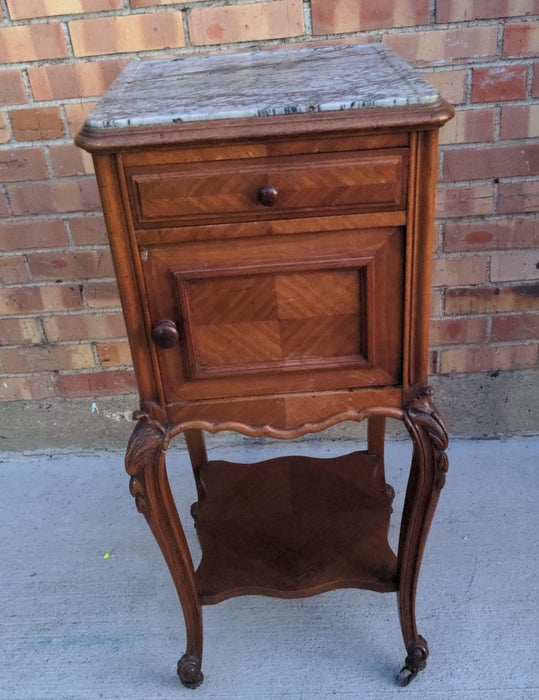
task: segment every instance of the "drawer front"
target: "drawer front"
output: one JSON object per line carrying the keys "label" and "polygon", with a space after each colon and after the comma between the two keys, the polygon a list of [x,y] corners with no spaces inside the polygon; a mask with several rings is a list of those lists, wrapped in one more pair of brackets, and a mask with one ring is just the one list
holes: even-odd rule
{"label": "drawer front", "polygon": [[274,158],[255,158],[221,162],[189,163],[126,169],[128,187],[135,228],[192,225],[220,222],[289,218],[350,212],[393,211],[405,208],[406,193],[407,149],[387,149],[373,152],[303,155]]}
{"label": "drawer front", "polygon": [[144,264],[145,282],[149,298],[152,327],[172,321],[179,330],[179,341],[157,351],[157,361],[168,404],[183,401],[301,391],[315,391],[354,387],[398,385],[401,381],[403,270],[403,228],[298,235],[293,237],[227,242],[196,243],[150,248]]}

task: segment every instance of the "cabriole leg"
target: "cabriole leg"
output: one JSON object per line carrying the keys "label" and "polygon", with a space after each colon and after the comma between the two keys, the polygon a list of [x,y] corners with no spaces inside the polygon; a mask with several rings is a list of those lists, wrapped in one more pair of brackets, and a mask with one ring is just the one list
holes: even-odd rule
{"label": "cabriole leg", "polygon": [[415,603],[418,577],[424,548],[440,492],[444,485],[448,464],[445,450],[448,444],[448,436],[441,418],[432,401],[433,390],[428,386],[422,395],[408,406],[404,415],[404,422],[414,444],[412,462],[403,512],[398,555],[399,579],[398,604],[402,631],[407,654],[405,665],[396,678],[401,685],[407,685],[425,667],[429,652],[427,643],[417,630],[415,612]]}
{"label": "cabriole leg", "polygon": [[201,469],[207,462],[207,453],[203,434],[202,430],[194,429],[190,429],[183,433],[188,450],[196,486],[198,501],[191,505],[191,514],[195,522],[199,506],[203,499],[205,494],[205,489],[201,479]]}
{"label": "cabriole leg", "polygon": [[137,508],[145,517],[165,558],[174,582],[181,603],[186,627],[187,641],[186,654],[179,660],[177,671],[181,681],[186,687],[196,688],[203,680],[201,669],[203,636],[201,608],[196,590],[194,569],[191,557],[170,489],[166,471],[166,451],[168,439],[167,433],[157,421],[151,420],[144,413],[138,412],[134,415],[138,421],[129,442],[126,455],[126,470],[131,477],[130,490],[135,499]]}

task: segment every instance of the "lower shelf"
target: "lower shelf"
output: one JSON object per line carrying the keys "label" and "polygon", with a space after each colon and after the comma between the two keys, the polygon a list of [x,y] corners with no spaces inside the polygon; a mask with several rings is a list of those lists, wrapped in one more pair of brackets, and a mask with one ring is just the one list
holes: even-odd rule
{"label": "lower shelf", "polygon": [[335,458],[283,457],[252,464],[239,464],[222,461],[211,461],[202,469],[201,478],[207,494],[199,505],[196,526],[202,550],[202,558],[196,574],[197,587],[202,604],[212,604],[237,595],[259,594],[285,598],[303,597],[338,588],[354,587],[384,592],[397,590],[397,558],[387,542],[391,509],[378,459],[361,451]]}

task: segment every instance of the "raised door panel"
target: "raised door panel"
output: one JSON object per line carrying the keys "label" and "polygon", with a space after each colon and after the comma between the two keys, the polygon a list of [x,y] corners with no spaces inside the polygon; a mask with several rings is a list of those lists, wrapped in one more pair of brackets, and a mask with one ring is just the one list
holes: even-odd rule
{"label": "raised door panel", "polygon": [[180,331],[180,343],[171,348],[157,350],[158,365],[168,403],[182,401],[305,391],[317,391],[368,386],[388,386],[401,384],[403,283],[403,228],[344,231],[226,242],[220,241],[148,248],[143,256],[152,327],[164,319],[174,320]]}

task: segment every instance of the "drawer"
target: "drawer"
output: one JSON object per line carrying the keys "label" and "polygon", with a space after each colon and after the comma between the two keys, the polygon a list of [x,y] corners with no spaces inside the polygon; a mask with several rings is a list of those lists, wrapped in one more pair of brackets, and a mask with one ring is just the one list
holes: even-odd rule
{"label": "drawer", "polygon": [[404,148],[362,152],[311,154],[283,157],[258,158],[126,168],[126,178],[135,229],[287,218],[376,211],[395,211],[405,208],[407,176],[408,150]]}
{"label": "drawer", "polygon": [[225,241],[151,247],[142,261],[151,317],[148,332],[166,335],[164,344],[156,337],[156,356],[167,402],[360,387],[397,385],[401,384],[404,238],[402,227],[366,230],[324,232],[266,239],[250,239],[237,246]]}

